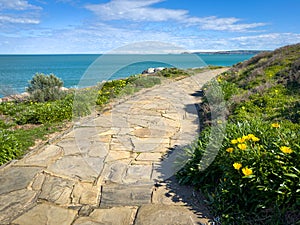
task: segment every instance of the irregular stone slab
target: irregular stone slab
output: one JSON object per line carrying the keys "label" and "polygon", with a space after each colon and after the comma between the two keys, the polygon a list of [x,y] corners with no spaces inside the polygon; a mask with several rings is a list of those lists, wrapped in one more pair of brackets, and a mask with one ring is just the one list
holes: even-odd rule
{"label": "irregular stone slab", "polygon": [[[134,149],[134,145],[133,147],[131,140],[126,137],[127,138],[118,137],[116,138],[112,138],[110,145],[110,150],[115,151],[131,151]],[[120,140],[124,140],[125,138],[125,142],[124,142]]]}
{"label": "irregular stone slab", "polygon": [[13,224],[28,225],[40,225],[44,224],[51,225],[70,225],[74,219],[77,213],[77,211],[56,206],[45,204],[39,204],[24,214],[13,221]]}
{"label": "irregular stone slab", "polygon": [[25,189],[21,190],[20,190],[8,193],[9,194],[0,195],[0,224],[9,224],[10,221],[14,218],[19,215],[25,210],[32,205],[36,195],[36,192]]}
{"label": "irregular stone slab", "polygon": [[90,183],[76,183],[73,190],[72,195],[72,203],[77,204],[87,205],[91,205],[95,206],[99,203],[100,199],[100,187],[94,185]]}
{"label": "irregular stone slab", "polygon": [[75,135],[75,139],[86,140],[92,139],[97,137],[98,133],[97,128],[93,127],[79,127],[74,129]]}
{"label": "irregular stone slab", "polygon": [[151,224],[168,225],[187,225],[204,224],[208,224],[208,219],[202,218],[198,218],[196,214],[195,214],[190,210],[186,207],[182,206],[164,205],[156,204],[149,204],[141,206],[137,214],[135,225],[147,225]]}
{"label": "irregular stone slab", "polygon": [[36,153],[24,158],[17,163],[17,165],[26,165],[35,166],[46,167],[55,161],[63,155],[63,150],[59,147],[54,145],[50,145],[43,149],[37,153]]}
{"label": "irregular stone slab", "polygon": [[137,209],[137,207],[128,207],[124,206],[126,207],[115,207],[108,209],[96,209],[91,213],[89,217],[81,217],[76,220],[74,224],[75,225],[88,225],[86,224],[93,225],[109,225],[107,224],[116,225],[126,225],[133,224],[133,223]]}
{"label": "irregular stone slab", "polygon": [[151,197],[153,185],[104,185],[102,188],[102,194],[100,206],[101,208],[103,207],[124,206],[137,206],[149,203],[151,202]]}
{"label": "irregular stone slab", "polygon": [[59,174],[67,176],[73,178],[78,178],[82,180],[90,181],[94,181],[98,176],[103,167],[103,158],[86,157],[82,156],[65,156],[60,159],[50,166],[48,169],[51,172],[59,175]]}
{"label": "irregular stone slab", "polygon": [[33,190],[37,191],[41,190],[43,183],[45,179],[45,175],[42,173],[40,173],[36,175],[32,183],[31,188]]}
{"label": "irregular stone slab", "polygon": [[[107,128],[111,128],[112,124],[111,112],[109,111],[108,111],[104,114],[106,115],[102,114],[97,118],[95,119],[94,120],[93,126],[94,125],[98,126],[96,127]],[[90,126],[92,126],[91,123]],[[88,123],[87,125],[89,125]]]}
{"label": "irregular stone slab", "polygon": [[130,165],[127,170],[125,175],[123,179],[123,182],[126,184],[149,183],[151,178],[152,170],[152,165]]}
{"label": "irregular stone slab", "polygon": [[163,160],[159,162],[154,162],[153,165],[153,170],[151,179],[157,181],[163,181],[171,177],[176,174],[179,170],[183,168],[188,161],[190,156],[186,154],[184,150],[180,148],[176,148],[172,150],[174,151],[169,151],[167,155],[165,155]]}
{"label": "irregular stone slab", "polygon": [[[78,137],[77,138],[65,139],[56,144],[63,148],[64,152],[64,155],[68,156],[69,155],[82,155],[89,154],[90,156],[90,152],[97,152],[99,153],[104,152],[104,153],[100,155],[105,155],[107,152],[107,145],[105,145],[99,141],[86,139],[82,139]],[[98,153],[97,157],[99,155]]]}
{"label": "irregular stone slab", "polygon": [[107,162],[119,160],[131,158],[134,159],[137,154],[129,151],[113,151],[111,150],[108,154],[105,160]]}
{"label": "irregular stone slab", "polygon": [[100,141],[102,142],[93,142],[89,148],[88,147],[87,152],[88,156],[92,157],[103,158],[108,154],[109,148],[109,142],[111,141],[104,142]]}
{"label": "irregular stone slab", "polygon": [[30,183],[37,173],[41,171],[41,168],[33,167],[9,167],[0,172],[0,194],[3,194],[22,189],[26,188]]}
{"label": "irregular stone slab", "polygon": [[67,205],[71,203],[71,195],[75,182],[57,177],[47,176],[43,185],[42,188],[41,194],[39,196],[40,199],[43,199],[48,201],[51,202],[62,205]]}
{"label": "irregular stone slab", "polygon": [[157,204],[175,205],[185,205],[185,203],[181,200],[183,199],[179,199],[174,192],[175,191],[169,190],[165,185],[161,185],[163,186],[155,187],[152,196],[152,203]]}
{"label": "irregular stone slab", "polygon": [[84,154],[87,152],[84,152],[80,149],[75,140],[75,138],[65,138],[56,144],[62,148],[63,148],[64,154],[65,156],[70,155],[75,155]]}
{"label": "irregular stone slab", "polygon": [[169,137],[165,136],[162,136],[158,138],[139,138],[133,137],[131,138],[133,146],[134,146],[134,152],[165,152],[165,149],[169,147]]}
{"label": "irregular stone slab", "polygon": [[136,160],[141,161],[160,161],[162,157],[162,154],[160,153],[149,153],[145,152],[147,153],[141,153],[137,156]]}
{"label": "irregular stone slab", "polygon": [[122,160],[111,162],[105,163],[105,165],[103,170],[99,181],[100,183],[109,182],[118,183],[122,183],[122,179],[131,161],[131,159],[126,159],[128,160]]}
{"label": "irregular stone slab", "polygon": [[168,137],[173,135],[176,131],[177,130],[172,127],[166,126],[164,125],[159,126],[161,127],[150,128],[152,127],[143,127],[145,128],[138,127],[134,127],[134,129],[130,134],[133,136],[142,140],[144,139],[155,138]]}
{"label": "irregular stone slab", "polygon": [[143,128],[139,128],[134,130],[133,133],[136,137],[140,137],[142,138],[149,137],[151,134],[151,130],[149,128],[145,127]]}

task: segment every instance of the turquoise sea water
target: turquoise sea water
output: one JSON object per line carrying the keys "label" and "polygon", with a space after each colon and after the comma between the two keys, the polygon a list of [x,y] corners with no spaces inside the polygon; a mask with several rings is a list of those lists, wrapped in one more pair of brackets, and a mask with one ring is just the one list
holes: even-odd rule
{"label": "turquoise sea water", "polygon": [[203,55],[185,54],[175,55],[172,54],[168,55],[0,55],[0,96],[11,94],[21,93],[25,91],[29,81],[35,73],[54,74],[62,79],[65,87],[89,86],[101,81],[126,77],[134,74],[138,74],[150,67],[172,67],[189,68],[202,67],[206,65],[216,65],[229,66],[248,59],[252,57],[252,54],[230,55]]}

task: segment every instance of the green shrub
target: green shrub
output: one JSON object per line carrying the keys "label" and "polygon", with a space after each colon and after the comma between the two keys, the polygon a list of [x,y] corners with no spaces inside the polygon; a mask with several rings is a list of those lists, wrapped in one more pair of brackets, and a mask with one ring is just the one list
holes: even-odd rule
{"label": "green shrub", "polygon": [[32,79],[29,83],[27,90],[30,94],[33,101],[41,102],[58,100],[59,99],[63,98],[65,94],[61,89],[63,86],[63,81],[52,74],[48,75],[41,74],[37,73]]}
{"label": "green shrub", "polygon": [[115,80],[104,83],[103,85],[98,92],[98,96],[96,101],[97,105],[102,106],[103,106],[108,103],[111,99],[121,96],[125,95],[132,94],[144,88],[149,88],[161,83],[161,81],[159,77],[144,76],[138,75],[136,76],[132,76],[128,78],[119,80]]}
{"label": "green shrub", "polygon": [[189,76],[189,73],[188,73],[184,70],[176,68],[167,68],[163,69],[164,70],[158,72],[157,75],[160,76],[166,77],[169,78],[173,78],[185,76]]}
{"label": "green shrub", "polygon": [[20,146],[19,142],[12,132],[5,130],[0,129],[0,165],[1,165],[7,162],[20,156],[21,155]]}

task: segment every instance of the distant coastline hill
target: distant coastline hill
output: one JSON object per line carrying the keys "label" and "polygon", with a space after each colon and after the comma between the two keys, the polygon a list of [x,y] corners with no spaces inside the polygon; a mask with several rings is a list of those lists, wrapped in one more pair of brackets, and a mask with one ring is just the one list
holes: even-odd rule
{"label": "distant coastline hill", "polygon": [[206,54],[213,55],[222,54],[226,55],[233,54],[254,54],[254,55],[258,54],[262,52],[269,52],[269,50],[230,50],[226,51],[202,51],[188,52],[184,52],[181,54],[204,54],[208,55]]}

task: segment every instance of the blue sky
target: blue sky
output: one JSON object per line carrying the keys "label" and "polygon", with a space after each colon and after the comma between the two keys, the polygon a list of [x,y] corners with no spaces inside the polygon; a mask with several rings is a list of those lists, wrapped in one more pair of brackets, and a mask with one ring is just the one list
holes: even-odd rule
{"label": "blue sky", "polygon": [[223,0],[109,0],[0,0],[0,54],[23,54],[76,53],[104,53],[125,45],[143,41],[157,41],[175,45],[187,50],[222,50],[245,49],[264,49],[271,50],[281,46],[300,42],[300,0],[294,0],[253,0],[249,1]]}

